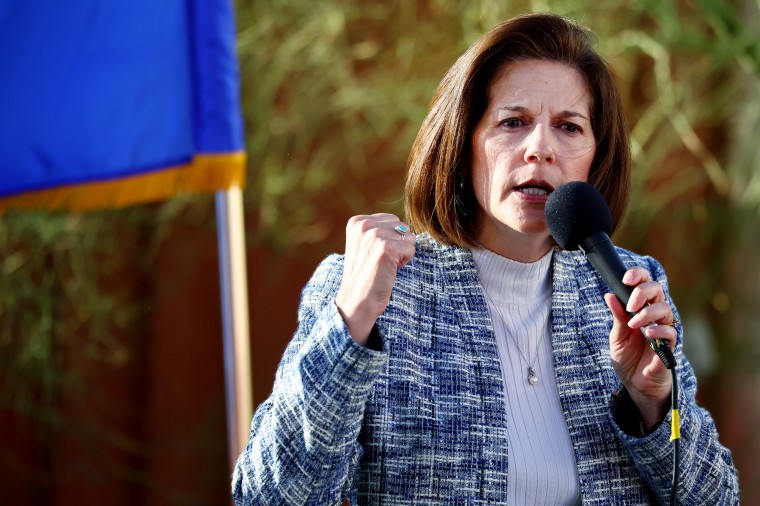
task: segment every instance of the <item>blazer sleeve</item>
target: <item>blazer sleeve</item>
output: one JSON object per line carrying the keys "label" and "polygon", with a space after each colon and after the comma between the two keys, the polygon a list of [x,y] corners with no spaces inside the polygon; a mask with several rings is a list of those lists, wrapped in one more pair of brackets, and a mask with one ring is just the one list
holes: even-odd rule
{"label": "blazer sleeve", "polygon": [[322,504],[340,504],[343,490],[350,485],[362,452],[358,439],[366,403],[375,379],[387,361],[387,354],[357,345],[352,339],[334,302],[342,271],[342,258],[334,254],[320,265],[302,293],[297,331],[288,346],[279,365],[270,397],[257,408],[252,421],[249,442],[237,461],[232,480],[233,497],[237,505]]}
{"label": "blazer sleeve", "polygon": [[[677,326],[678,337],[674,354],[676,359],[679,385],[680,451],[680,475],[677,496],[678,504],[689,505],[730,505],[739,504],[739,488],[736,470],[729,450],[721,445],[714,421],[709,412],[697,405],[696,400],[697,381],[693,370],[683,353],[683,328]],[[640,437],[622,429],[625,422],[614,415],[629,411],[618,404],[621,398],[616,396],[612,401],[612,415],[618,436],[633,457],[637,467],[663,505],[670,502],[673,462],[673,446],[671,439],[672,412],[668,413],[666,419],[651,433]],[[670,295],[664,270],[656,260],[647,257],[649,265],[645,265],[655,279],[663,284],[666,297],[674,310],[675,317],[680,320]]]}

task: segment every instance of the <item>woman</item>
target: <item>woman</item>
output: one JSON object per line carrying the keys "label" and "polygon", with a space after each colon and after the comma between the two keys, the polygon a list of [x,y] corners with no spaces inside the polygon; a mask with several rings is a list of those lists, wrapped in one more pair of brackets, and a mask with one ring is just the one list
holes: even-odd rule
{"label": "woman", "polygon": [[696,377],[681,351],[681,332],[662,268],[654,259],[619,250],[629,268],[623,282],[635,288],[627,309],[639,313],[631,319],[581,254],[558,250],[545,227],[544,207],[548,194],[564,182],[590,181],[605,196],[617,224],[627,204],[631,161],[621,103],[608,68],[591,47],[589,31],[553,14],[532,14],[508,20],[487,33],[460,58],[442,80],[412,150],[406,192],[408,226],[389,214],[353,217],[348,223],[345,255],[326,258],[302,293],[298,331],[284,354],[270,398],[259,407],[253,419],[250,442],[238,461],[233,480],[234,498],[240,504],[338,504],[346,497],[353,504],[646,504],[669,501],[672,460],[668,410],[671,376],[640,334],[667,341],[675,351],[681,388],[681,483],[678,500],[685,504],[737,504],[738,486],[730,452],[720,445],[711,416],[695,404]]}

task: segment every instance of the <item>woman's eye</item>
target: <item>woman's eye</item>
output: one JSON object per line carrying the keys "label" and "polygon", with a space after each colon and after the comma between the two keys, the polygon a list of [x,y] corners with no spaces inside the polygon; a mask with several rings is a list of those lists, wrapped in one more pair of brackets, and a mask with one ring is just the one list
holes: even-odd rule
{"label": "woman's eye", "polygon": [[572,123],[563,123],[561,126],[562,129],[569,133],[581,133],[582,131],[581,127],[579,125]]}
{"label": "woman's eye", "polygon": [[508,119],[503,120],[502,125],[507,127],[510,128],[515,128],[519,127],[523,125],[523,121],[521,119],[517,118],[508,118]]}

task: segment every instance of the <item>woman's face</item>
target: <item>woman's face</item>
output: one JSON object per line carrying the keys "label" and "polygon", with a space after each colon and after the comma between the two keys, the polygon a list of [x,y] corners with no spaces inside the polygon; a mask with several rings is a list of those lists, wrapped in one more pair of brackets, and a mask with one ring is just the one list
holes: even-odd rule
{"label": "woman's face", "polygon": [[546,253],[552,244],[545,222],[544,206],[550,192],[568,181],[587,180],[596,149],[595,137],[591,127],[591,98],[580,72],[560,62],[529,59],[511,63],[501,70],[490,87],[488,107],[477,124],[471,139],[471,181],[479,207],[476,222],[476,238],[481,245],[502,255],[522,261],[532,261]]}

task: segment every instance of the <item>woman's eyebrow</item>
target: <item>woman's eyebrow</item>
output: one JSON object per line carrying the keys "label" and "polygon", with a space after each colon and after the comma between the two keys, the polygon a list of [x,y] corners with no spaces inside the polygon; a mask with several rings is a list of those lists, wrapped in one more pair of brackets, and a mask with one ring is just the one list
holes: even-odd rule
{"label": "woman's eyebrow", "polygon": [[527,107],[516,105],[508,105],[501,107],[497,108],[497,111],[502,111],[515,112],[526,113],[530,111]]}
{"label": "woman's eyebrow", "polygon": [[[512,112],[525,113],[529,113],[530,111],[527,107],[518,105],[508,105],[497,108],[497,112],[503,111]],[[587,116],[580,112],[571,110],[564,110],[559,113],[559,117],[578,117],[583,119],[588,120]]]}
{"label": "woman's eyebrow", "polygon": [[567,110],[563,110],[565,111],[561,111],[559,115],[562,117],[577,117],[581,118],[585,120],[589,119],[583,114],[579,112],[575,111]]}

